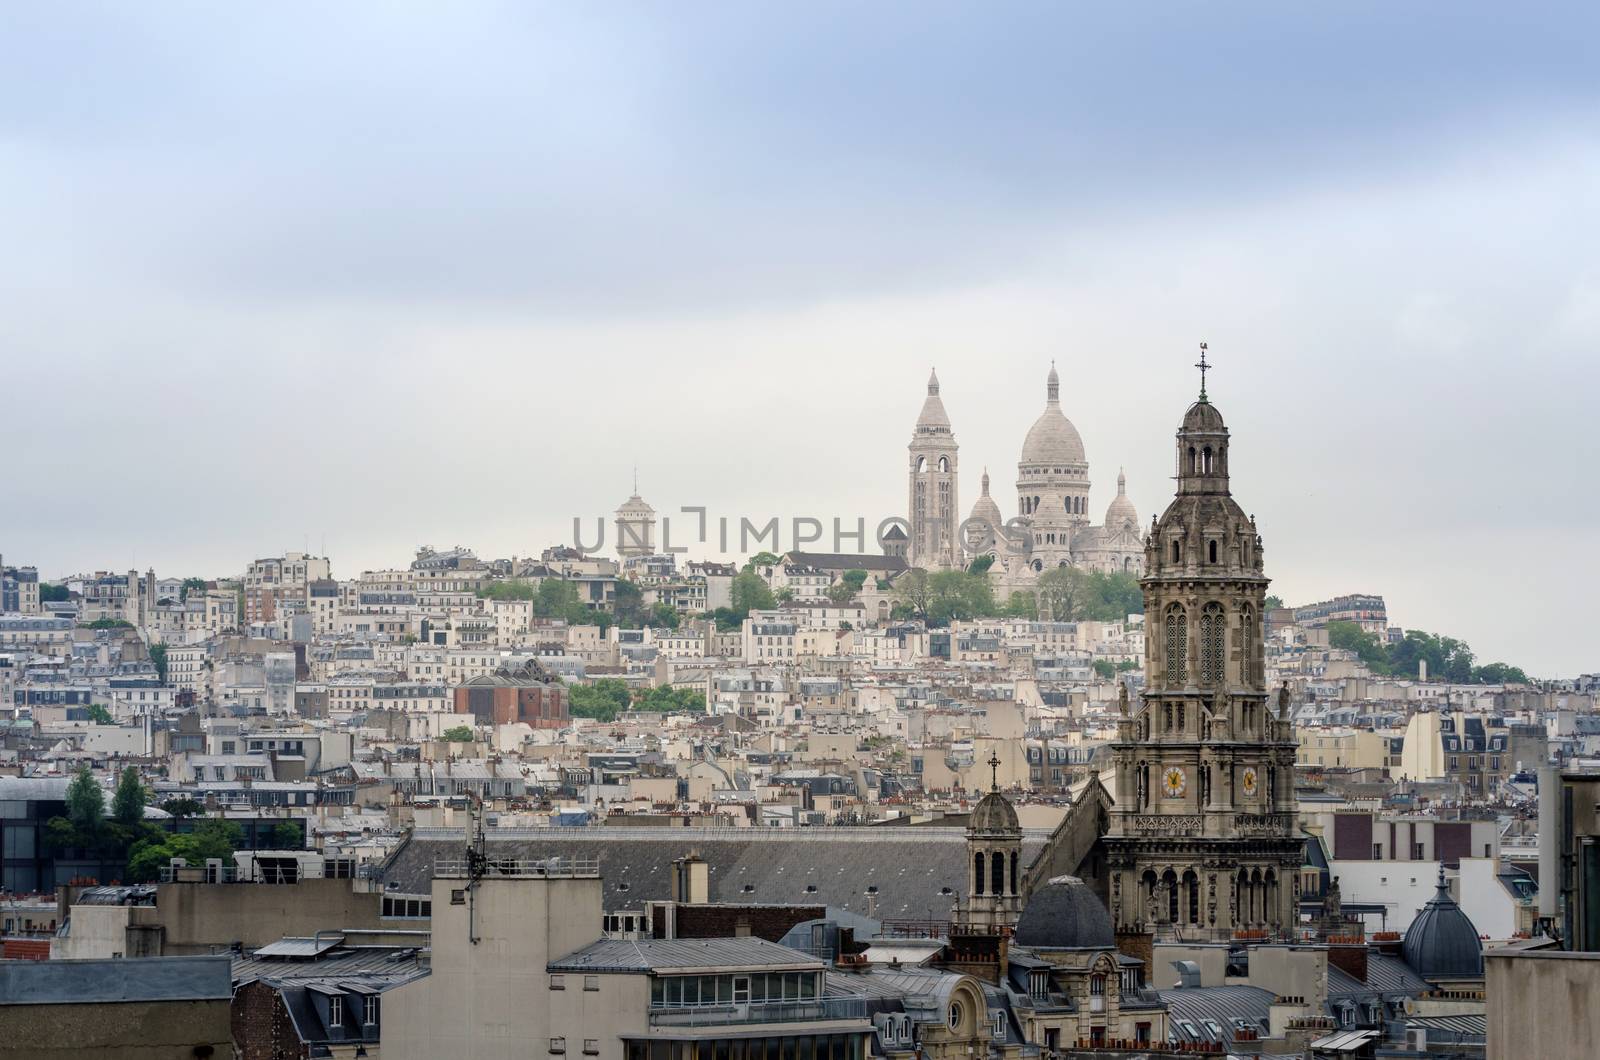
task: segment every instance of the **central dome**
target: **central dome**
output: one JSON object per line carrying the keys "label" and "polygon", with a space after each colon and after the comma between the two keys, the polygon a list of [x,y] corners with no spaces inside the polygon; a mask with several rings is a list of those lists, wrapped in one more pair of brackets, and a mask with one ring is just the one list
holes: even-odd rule
{"label": "central dome", "polygon": [[1106,907],[1082,879],[1071,876],[1057,876],[1030,896],[1014,931],[1014,941],[1019,946],[1035,949],[1109,949],[1115,945],[1114,929]]}
{"label": "central dome", "polygon": [[1078,431],[1059,409],[1059,378],[1053,365],[1047,380],[1047,405],[1026,436],[1019,463],[1026,465],[1043,465],[1086,464],[1085,450]]}

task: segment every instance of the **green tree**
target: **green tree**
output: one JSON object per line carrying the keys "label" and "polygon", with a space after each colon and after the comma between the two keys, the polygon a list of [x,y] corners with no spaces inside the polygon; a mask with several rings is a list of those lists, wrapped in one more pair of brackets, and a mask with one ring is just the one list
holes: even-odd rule
{"label": "green tree", "polygon": [[99,725],[111,725],[115,723],[113,717],[105,706],[98,704],[91,704],[86,708],[90,722]]}
{"label": "green tree", "polygon": [[712,617],[719,632],[732,632],[740,629],[746,614],[729,607],[718,607],[712,611]]}
{"label": "green tree", "polygon": [[612,610],[618,625],[624,628],[641,628],[649,622],[650,611],[644,606],[642,591],[636,583],[628,580],[618,580],[615,585]]}
{"label": "green tree", "polygon": [[794,598],[794,594],[791,588],[785,586],[779,588],[773,592],[773,599],[776,604],[781,604],[791,602]]}
{"label": "green tree", "polygon": [[649,625],[655,628],[675,630],[681,625],[681,614],[667,602],[661,601],[653,605],[650,610]]}
{"label": "green tree", "polygon": [[202,865],[207,859],[216,858],[230,865],[235,850],[243,843],[243,832],[238,824],[226,820],[209,819],[200,823],[191,834],[152,834],[134,843],[128,850],[128,880],[135,882],[149,882],[158,878],[160,870],[176,857],[182,858],[190,865]]}
{"label": "green tree", "polygon": [[705,698],[703,692],[687,689],[675,689],[669,686],[660,686],[653,688],[641,690],[636,694],[632,705],[634,709],[663,713],[690,711],[698,713],[705,713]]}
{"label": "green tree", "polygon": [[167,646],[163,644],[156,644],[149,647],[148,652],[151,660],[156,668],[158,680],[161,684],[166,685],[169,671],[168,667]]}
{"label": "green tree", "polygon": [[181,818],[200,816],[206,812],[203,804],[192,798],[186,797],[166,799],[159,808],[175,818]]}
{"label": "green tree", "polygon": [[1281,597],[1274,594],[1266,597],[1263,603],[1264,609],[1269,610],[1281,609],[1285,606]]}
{"label": "green tree", "polygon": [[98,630],[118,628],[132,628],[132,623],[122,619],[103,618],[87,623],[80,623],[79,628]]}
{"label": "green tree", "polygon": [[985,574],[991,569],[996,557],[992,554],[985,554],[974,559],[967,569],[969,573],[976,574]]}
{"label": "green tree", "polygon": [[614,720],[617,714],[628,708],[631,698],[630,690],[625,682],[616,678],[601,678],[587,684],[572,684],[567,689],[568,708],[571,716],[608,721]]}
{"label": "green tree", "polygon": [[842,572],[840,580],[850,586],[854,592],[859,593],[869,576],[866,570],[853,568]]}
{"label": "green tree", "polygon": [[841,579],[832,583],[825,592],[830,602],[838,606],[844,606],[851,602],[857,594],[858,588]]}
{"label": "green tree", "polygon": [[461,724],[444,730],[441,735],[444,740],[452,742],[472,742],[476,737],[472,726]]}
{"label": "green tree", "polygon": [[779,561],[781,557],[769,551],[761,551],[751,556],[742,569],[747,572],[753,572],[756,568],[766,566],[775,566]]}
{"label": "green tree", "polygon": [[1097,676],[1104,680],[1109,680],[1115,677],[1117,670],[1116,666],[1108,660],[1098,659],[1094,659],[1091,664],[1093,669]]}
{"label": "green tree", "polygon": [[926,614],[929,625],[944,626],[955,620],[969,620],[994,615],[995,609],[991,584],[986,576],[973,574],[960,570],[938,571],[929,576],[930,599]]}
{"label": "green tree", "polygon": [[71,599],[71,592],[65,585],[40,582],[39,587],[41,603],[50,602],[65,602]]}
{"label": "green tree", "polygon": [[67,790],[66,801],[69,821],[81,832],[90,833],[97,831],[104,818],[105,810],[104,794],[88,766],[83,766],[75,775]]}
{"label": "green tree", "polygon": [[191,591],[205,592],[208,588],[208,583],[206,579],[195,577],[190,577],[183,580],[180,587],[180,600],[186,600]]}
{"label": "green tree", "polygon": [[1036,581],[1035,589],[1041,615],[1046,621],[1068,622],[1077,620],[1089,594],[1085,572],[1069,567],[1059,567],[1043,572]]}
{"label": "green tree", "polygon": [[1036,597],[1032,592],[1014,591],[1010,594],[1002,613],[1007,617],[1032,619],[1038,617],[1039,611]]}
{"label": "green tree", "polygon": [[750,571],[745,571],[734,577],[730,590],[732,610],[741,613],[741,620],[753,610],[765,610],[773,608],[776,602],[770,587],[760,576]]}
{"label": "green tree", "polygon": [[142,823],[144,819],[144,810],[148,800],[148,793],[139,776],[138,770],[130,766],[123,770],[114,793],[112,803],[112,815],[115,820],[125,826],[131,827]]}
{"label": "green tree", "polygon": [[273,848],[285,850],[295,850],[304,848],[304,838],[303,829],[300,823],[292,821],[284,821],[273,827],[272,834]]}
{"label": "green tree", "polygon": [[1509,684],[1513,683],[1528,684],[1534,683],[1524,671],[1519,668],[1498,662],[1475,668],[1472,679],[1473,683],[1496,684]]}
{"label": "green tree", "polygon": [[899,576],[894,583],[895,600],[909,611],[909,615],[927,621],[934,596],[930,576],[927,570],[920,568],[911,568]]}
{"label": "green tree", "polygon": [[1143,613],[1143,593],[1136,577],[1132,573],[1091,571],[1080,573],[1081,594],[1079,619],[1108,622],[1123,622],[1130,615]]}
{"label": "green tree", "polygon": [[475,592],[479,598],[491,600],[510,601],[524,601],[537,599],[538,587],[525,579],[508,579],[491,582],[478,587]]}

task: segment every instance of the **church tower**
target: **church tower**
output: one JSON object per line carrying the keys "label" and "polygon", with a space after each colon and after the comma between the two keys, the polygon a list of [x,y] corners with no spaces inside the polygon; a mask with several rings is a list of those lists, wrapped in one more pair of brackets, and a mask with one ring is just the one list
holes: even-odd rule
{"label": "church tower", "polygon": [[1274,935],[1291,930],[1298,920],[1299,869],[1305,860],[1294,813],[1293,772],[1296,745],[1283,691],[1275,706],[1265,687],[1262,615],[1268,581],[1257,527],[1229,494],[1229,431],[1204,390],[1204,347],[1200,398],[1187,410],[1177,434],[1177,494],[1146,537],[1143,586],[1147,648],[1145,689],[1131,710],[1124,699],[1112,756],[1116,779],[1110,830],[1104,839],[1110,877],[1112,914],[1118,931],[1153,931],[1163,937],[1228,938],[1241,929]]}
{"label": "church tower", "polygon": [[909,446],[909,518],[911,537],[908,562],[912,566],[935,570],[961,567],[962,549],[958,533],[960,520],[957,487],[958,447],[940,396],[940,385],[935,372],[930,374],[926,398]]}
{"label": "church tower", "polygon": [[[1000,791],[996,780],[971,813],[967,830],[968,880],[965,905],[961,912],[960,921],[965,932],[1003,935],[1015,927],[1021,910],[1022,899],[1020,887],[1022,831],[1015,809]],[[996,776],[999,760],[993,755],[989,763]]]}

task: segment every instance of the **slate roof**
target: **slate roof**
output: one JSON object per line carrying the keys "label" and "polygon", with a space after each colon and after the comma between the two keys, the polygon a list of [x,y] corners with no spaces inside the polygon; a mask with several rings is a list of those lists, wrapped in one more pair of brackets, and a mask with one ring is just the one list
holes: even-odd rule
{"label": "slate roof", "polygon": [[749,938],[650,940],[602,939],[547,964],[549,972],[607,972],[642,973],[667,970],[677,972],[718,968],[759,968],[797,970],[823,970],[825,963],[805,953],[763,939]]}
{"label": "slate roof", "polygon": [[[968,870],[965,834],[961,828],[885,828],[808,829],[657,829],[585,828],[519,832],[515,838],[488,838],[489,856],[537,861],[555,856],[597,857],[604,887],[603,906],[608,909],[641,908],[646,901],[670,901],[672,860],[694,853],[709,864],[709,901],[720,904],[809,904],[836,907],[878,918],[944,919],[965,891]],[[391,890],[411,895],[430,892],[434,859],[462,857],[466,833],[429,830],[415,835],[397,849],[381,872]],[[1042,848],[1047,836],[1024,833],[1021,864],[1029,865]],[[877,887],[871,912],[868,907],[868,887]]]}
{"label": "slate roof", "polygon": [[233,959],[231,973],[233,982],[237,985],[259,980],[266,980],[274,983],[348,981],[396,983],[410,980],[427,972],[417,949],[391,946],[358,946],[337,948],[312,959],[289,959],[260,955],[261,951]]}
{"label": "slate roof", "polygon": [[1084,881],[1074,876],[1059,876],[1053,878],[1029,897],[1016,926],[1014,939],[1017,946],[1041,949],[1093,948],[1112,949],[1115,945],[1113,925],[1105,906]]}
{"label": "slate roof", "polygon": [[1331,964],[1328,969],[1328,997],[1330,1001],[1347,997],[1359,997],[1380,995],[1386,1000],[1397,1000],[1402,997],[1419,997],[1433,988],[1400,959],[1370,950],[1367,960],[1367,977],[1364,983]]}
{"label": "slate roof", "polygon": [[232,999],[231,959],[224,955],[141,958],[134,964],[122,959],[107,959],[0,962],[0,1005],[81,1004]]}
{"label": "slate roof", "polygon": [[[1238,985],[1232,986],[1174,989],[1157,991],[1158,998],[1168,1006],[1170,1025],[1180,1039],[1199,1041],[1215,1040],[1206,1034],[1205,1020],[1211,1020],[1221,1027],[1227,1040],[1231,1041],[1237,1029],[1234,1020],[1242,1020],[1255,1029],[1260,1029],[1268,1018],[1274,994],[1270,991],[1257,987]],[[1196,1028],[1199,1034],[1190,1034],[1184,1021]]]}

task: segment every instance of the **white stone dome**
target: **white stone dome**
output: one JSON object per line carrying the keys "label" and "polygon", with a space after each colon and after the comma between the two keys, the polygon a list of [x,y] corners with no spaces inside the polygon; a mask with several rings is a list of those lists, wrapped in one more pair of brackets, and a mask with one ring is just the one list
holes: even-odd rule
{"label": "white stone dome", "polygon": [[997,528],[1003,525],[1004,521],[997,504],[993,499],[990,493],[990,480],[986,469],[982,476],[982,489],[980,497],[973,507],[970,518],[973,522]]}
{"label": "white stone dome", "polygon": [[1078,431],[1059,409],[1059,379],[1053,365],[1047,380],[1047,405],[1026,436],[1019,463],[1023,465],[1041,465],[1086,464],[1086,457],[1084,447]]}
{"label": "white stone dome", "polygon": [[1118,489],[1117,495],[1108,507],[1103,524],[1106,531],[1113,532],[1130,526],[1136,534],[1139,528],[1137,511],[1125,493],[1125,475],[1120,469],[1117,481]]}

